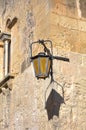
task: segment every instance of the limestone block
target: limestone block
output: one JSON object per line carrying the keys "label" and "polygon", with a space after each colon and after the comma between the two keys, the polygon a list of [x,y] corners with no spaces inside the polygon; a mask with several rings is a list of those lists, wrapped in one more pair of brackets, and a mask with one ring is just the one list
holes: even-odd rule
{"label": "limestone block", "polygon": [[53,4],[54,9],[53,7],[53,13],[61,15],[66,15],[67,11],[66,13],[67,9],[66,11],[66,5],[61,2],[57,2]]}
{"label": "limestone block", "polygon": [[70,63],[78,65],[81,65],[82,63],[82,57],[83,55],[76,53],[71,53],[69,54],[70,56],[69,55]]}
{"label": "limestone block", "polygon": [[78,20],[78,27],[79,31],[83,31],[86,32],[86,25],[85,27],[86,23],[85,21],[82,21]]}
{"label": "limestone block", "polygon": [[86,56],[84,54],[82,57],[82,65],[86,66]]}
{"label": "limestone block", "polygon": [[78,51],[84,54],[86,54],[86,37],[85,39],[86,33],[82,31],[81,33],[80,31],[80,37],[79,35],[80,39],[80,51]]}
{"label": "limestone block", "polygon": [[53,11],[51,14],[50,12],[50,22],[52,25],[56,25],[56,27],[59,22],[59,18],[60,16],[59,15],[54,13]]}
{"label": "limestone block", "polygon": [[62,25],[64,27],[71,29],[78,29],[77,22],[77,20],[76,19],[72,19],[68,17],[62,16],[60,16],[60,25]]}

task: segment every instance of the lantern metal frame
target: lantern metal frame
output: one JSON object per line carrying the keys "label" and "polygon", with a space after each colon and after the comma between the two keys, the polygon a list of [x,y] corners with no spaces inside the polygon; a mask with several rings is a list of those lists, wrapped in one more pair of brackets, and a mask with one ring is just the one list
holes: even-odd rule
{"label": "lantern metal frame", "polygon": [[[52,42],[49,40],[38,40],[40,41],[32,42],[30,46],[31,56],[30,54],[31,63],[33,60],[34,72],[35,70],[35,75],[37,78],[37,79],[41,78],[46,79],[48,76],[49,78],[51,68],[52,62],[51,56],[53,52],[52,51]],[[37,43],[42,45],[44,47],[44,51],[39,53],[35,56],[33,56],[32,47],[34,44],[38,44]],[[39,62],[43,59],[46,60],[45,67],[45,71],[44,75],[42,71],[41,73],[41,64],[40,66],[41,63]],[[34,60],[38,60],[38,64],[37,62],[38,66],[35,67],[39,67],[38,68],[39,73],[37,74],[35,69]],[[46,47],[46,43],[49,43],[50,45],[50,50]]]}
{"label": "lantern metal frame", "polygon": [[[35,76],[37,77],[37,79],[41,78],[46,79],[48,77],[49,77],[50,74],[51,78],[51,82],[54,81],[53,76],[53,59],[61,60],[64,61],[69,62],[69,58],[62,57],[58,56],[53,56],[53,50],[52,41],[50,40],[37,40],[39,41],[32,42],[30,45],[30,55],[31,63],[35,58],[39,58],[40,57],[40,58],[44,57],[48,57],[51,61],[49,71],[44,77],[41,77],[40,74],[38,75],[37,76],[35,72]],[[42,52],[46,55],[40,55],[41,53],[41,52],[37,55],[36,56],[32,56],[32,52],[33,54],[32,50],[33,52],[32,47],[34,44],[41,44],[44,48],[44,52]],[[50,43],[50,49],[48,49],[46,45],[48,43]]]}

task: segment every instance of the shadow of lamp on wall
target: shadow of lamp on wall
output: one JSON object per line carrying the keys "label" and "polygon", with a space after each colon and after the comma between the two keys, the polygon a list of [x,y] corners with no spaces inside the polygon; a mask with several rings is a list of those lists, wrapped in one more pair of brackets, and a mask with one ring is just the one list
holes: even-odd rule
{"label": "shadow of lamp on wall", "polygon": [[[48,116],[48,120],[53,119],[54,115],[55,116],[59,117],[59,113],[61,105],[62,104],[64,103],[65,105],[64,98],[64,84],[63,86],[59,83],[53,79],[50,83],[46,89],[45,94],[45,108],[47,111]],[[62,88],[60,90],[60,95],[57,91],[58,87]],[[49,90],[50,88],[51,86],[51,91]],[[48,93],[50,94],[47,94]]]}
{"label": "shadow of lamp on wall", "polygon": [[54,115],[55,116],[58,116],[59,118],[59,113],[61,104],[64,103],[64,98],[57,92],[55,91],[57,90],[52,89],[49,96],[48,97],[48,98],[46,102],[46,107],[45,107],[47,111],[48,116],[48,120],[52,119]]}
{"label": "shadow of lamp on wall", "polygon": [[[45,109],[46,109],[48,114],[48,118],[49,120],[53,118],[54,114],[55,115],[59,117],[59,112],[61,104],[64,103],[64,91],[63,86],[56,81],[54,80],[53,75],[53,61],[54,59],[59,60],[60,60],[64,61],[69,62],[69,58],[62,57],[58,56],[53,56],[53,50],[52,41],[48,40],[37,40],[39,41],[32,42],[30,45],[31,56],[30,57],[32,63],[33,61],[33,64],[35,75],[37,79],[45,79],[50,76],[51,78],[50,83],[47,88],[45,92]],[[54,88],[52,89],[47,99],[47,102],[46,99],[46,93],[48,89],[52,83],[56,83],[56,85],[61,87],[62,89],[62,96],[57,92],[56,91]],[[33,56],[33,45],[35,44],[40,44],[43,48],[43,52],[39,52],[37,55]],[[50,45],[50,48],[47,47],[47,43],[51,44]]]}

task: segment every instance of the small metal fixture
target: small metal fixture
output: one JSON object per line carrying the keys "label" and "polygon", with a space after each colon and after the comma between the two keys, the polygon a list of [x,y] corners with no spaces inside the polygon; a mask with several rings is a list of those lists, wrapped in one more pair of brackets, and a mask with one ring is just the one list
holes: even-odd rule
{"label": "small metal fixture", "polygon": [[[35,42],[32,42],[30,46],[31,55],[30,60],[31,58],[31,62],[33,62],[34,69],[35,73],[35,75],[37,78],[38,80],[40,78],[45,79],[51,75],[51,82],[53,79],[53,59],[61,60],[69,62],[69,59],[67,58],[57,56],[53,56],[53,51],[52,50],[53,46],[52,48],[52,42],[49,40],[39,40]],[[34,56],[32,56],[33,51],[32,48],[32,46],[35,44],[41,44],[43,46],[44,50],[44,52],[41,52]],[[50,45],[50,49],[48,49],[46,45],[48,42]]]}

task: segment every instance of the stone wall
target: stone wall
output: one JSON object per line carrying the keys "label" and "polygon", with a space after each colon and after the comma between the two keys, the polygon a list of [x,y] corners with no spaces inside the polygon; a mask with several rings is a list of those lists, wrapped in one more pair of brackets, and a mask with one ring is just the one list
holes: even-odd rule
{"label": "stone wall", "polygon": [[[12,83],[7,82],[7,87],[3,87],[0,96],[0,130],[60,130],[85,130],[86,128],[85,118],[86,108],[86,64],[86,40],[85,36],[86,32],[86,26],[85,28],[86,23],[85,10],[85,1],[74,0],[68,1],[70,0],[28,0],[24,1],[20,0],[19,1],[15,0],[6,0],[2,2],[2,6],[0,14],[1,18],[1,25],[0,25],[2,32],[7,32],[11,34],[11,73],[16,77],[12,81]],[[33,65],[30,62],[30,51],[29,46],[32,41],[40,40],[38,39],[48,39],[52,40],[53,46],[53,54],[69,58],[70,62],[66,62],[58,60],[53,60],[53,66],[54,80],[56,81],[49,85],[50,81],[50,77],[45,80],[37,80],[34,75]],[[9,30],[6,25],[8,18],[12,19],[15,17],[18,19],[14,26]],[[3,48],[0,48],[0,75],[2,78],[3,72]],[[34,53],[41,50],[40,46],[35,46]],[[11,86],[12,90],[9,90]]]}

